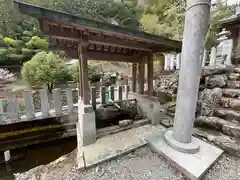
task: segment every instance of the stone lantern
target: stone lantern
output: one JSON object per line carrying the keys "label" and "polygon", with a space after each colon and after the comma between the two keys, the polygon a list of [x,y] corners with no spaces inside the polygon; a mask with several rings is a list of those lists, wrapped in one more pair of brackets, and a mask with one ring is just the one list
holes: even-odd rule
{"label": "stone lantern", "polygon": [[224,27],[221,32],[217,34],[218,39],[217,40],[219,43],[216,50],[216,64],[221,64],[230,65],[232,64],[231,59],[232,56],[233,40],[228,38],[231,34],[230,31],[226,31],[226,30]]}

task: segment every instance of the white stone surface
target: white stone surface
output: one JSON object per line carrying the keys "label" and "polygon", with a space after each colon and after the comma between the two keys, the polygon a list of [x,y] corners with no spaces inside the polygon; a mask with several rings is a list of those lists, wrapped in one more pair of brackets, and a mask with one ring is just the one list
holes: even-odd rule
{"label": "white stone surface", "polygon": [[53,99],[54,103],[55,114],[56,116],[60,116],[62,112],[61,111],[61,104],[60,93],[60,89],[53,89],[53,93],[52,91],[53,95]]}
{"label": "white stone surface", "polygon": [[96,141],[96,143],[80,148],[78,148],[78,158],[77,156],[78,168],[81,168],[80,169],[84,168],[84,162],[83,158],[85,159],[85,163],[87,168],[117,157],[127,153],[131,152],[136,149],[144,146],[147,144],[145,140],[144,139],[151,135],[153,133],[160,132],[164,132],[165,128],[161,126],[157,126],[145,125],[137,128],[135,128],[125,131],[110,135],[101,138]]}
{"label": "white stone surface", "polygon": [[181,59],[181,53],[179,53],[178,55],[177,53],[176,60],[176,69],[179,70],[180,69]]}
{"label": "white stone surface", "polygon": [[[91,105],[85,105],[81,102],[79,102],[78,111],[78,119],[77,128],[78,148],[92,144],[96,142],[96,128],[95,117],[95,113],[93,110]],[[83,112],[85,111],[90,111],[88,112]],[[86,110],[87,109],[89,110]]]}
{"label": "white stone surface", "polygon": [[215,65],[216,59],[216,47],[212,47],[210,57],[210,63],[209,64],[210,66]]}
{"label": "white stone surface", "polygon": [[73,111],[73,98],[72,89],[71,88],[67,88],[66,90],[66,94],[68,107],[68,113],[72,113]]}
{"label": "white stone surface", "polygon": [[198,180],[202,178],[203,176],[214,163],[220,157],[223,152],[222,150],[211,145],[201,140],[197,139],[198,143],[200,146],[200,150],[197,154],[192,154],[182,153],[168,146],[164,139],[164,133],[157,133],[150,136],[146,139],[146,140],[151,149],[162,156],[168,160],[170,164],[176,167],[181,172],[185,175],[192,180]]}
{"label": "white stone surface", "polygon": [[4,152],[4,156],[5,162],[7,162],[11,160],[11,157],[10,150],[8,150]]}
{"label": "white stone surface", "polygon": [[170,57],[170,70],[174,70],[175,64],[175,59],[176,55],[175,54],[171,54]]}
{"label": "white stone surface", "polygon": [[49,111],[50,109],[48,100],[47,89],[41,89],[39,92],[40,99],[41,103],[41,107],[42,117],[45,118],[49,116]]}
{"label": "white stone surface", "polygon": [[27,120],[33,120],[35,117],[35,113],[33,101],[32,92],[28,90],[24,90],[23,94],[24,98],[24,103],[25,107],[26,115]]}
{"label": "white stone surface", "polygon": [[206,60],[207,58],[207,51],[208,50],[204,49],[202,60],[202,67],[205,67]]}
{"label": "white stone surface", "polygon": [[15,122],[18,121],[19,117],[18,111],[19,112],[18,106],[18,102],[15,92],[11,91],[13,90],[8,90],[7,93],[8,104],[7,107],[7,115],[9,118],[11,122]]}

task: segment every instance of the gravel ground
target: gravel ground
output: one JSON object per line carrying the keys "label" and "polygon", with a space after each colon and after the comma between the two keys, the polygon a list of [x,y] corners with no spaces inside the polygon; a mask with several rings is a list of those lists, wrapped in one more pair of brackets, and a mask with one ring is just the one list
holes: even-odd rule
{"label": "gravel ground", "polygon": [[225,154],[219,159],[219,160],[209,171],[205,176],[203,179],[204,180],[240,180],[240,159],[235,157],[229,156]]}
{"label": "gravel ground", "polygon": [[[57,171],[51,173],[51,171],[45,171],[44,176],[42,175],[33,177],[31,172],[29,175],[28,173],[20,174],[17,176],[16,180],[182,180],[187,179],[177,171],[173,168],[169,166],[167,162],[161,157],[153,153],[147,148],[143,148],[135,152],[103,164],[84,172],[79,172],[74,164],[73,165],[64,170],[65,169],[60,169]],[[237,167],[240,167],[240,160],[236,158],[225,155],[223,155],[220,159],[207,174],[202,180],[240,180],[240,168],[238,172]]]}

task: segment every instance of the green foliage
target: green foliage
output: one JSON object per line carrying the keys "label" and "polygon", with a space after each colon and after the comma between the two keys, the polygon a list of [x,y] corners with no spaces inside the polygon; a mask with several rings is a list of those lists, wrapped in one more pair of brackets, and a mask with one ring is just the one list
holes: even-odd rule
{"label": "green foliage", "polygon": [[62,82],[66,82],[71,79],[68,68],[67,67],[63,59],[61,58],[57,55],[52,52],[46,53],[48,52],[43,51],[38,53],[37,53],[31,60],[25,63],[24,64],[22,69],[21,74],[24,80],[33,86],[39,85],[43,85],[47,86],[50,91],[51,91],[56,84]]}
{"label": "green foliage", "polygon": [[[101,75],[96,72],[96,69],[99,64],[97,63],[95,63],[90,61],[88,64],[88,78],[90,82],[95,82],[100,80],[101,76]],[[72,77],[73,82],[77,83],[78,81],[79,83],[79,64],[78,62],[71,65],[70,69],[70,73]]]}
{"label": "green foliage", "polygon": [[137,29],[139,25],[139,19],[141,12],[137,7],[137,0],[125,0],[121,2],[116,2],[113,0],[73,0],[69,1],[65,0],[50,0],[46,1],[38,0],[23,0],[26,2],[53,9],[73,14],[75,15],[92,19],[105,22],[110,22],[113,20],[117,21],[119,25],[133,29]]}
{"label": "green foliage", "polygon": [[144,30],[151,33],[164,35],[169,37],[172,38],[180,40],[182,36],[183,31],[184,17],[184,9],[185,5],[184,1],[180,0],[150,0],[149,5],[145,10],[140,21],[141,24]]}
{"label": "green foliage", "polygon": [[227,18],[234,14],[234,6],[227,6],[223,3],[220,3],[223,1],[219,0],[216,0],[215,4],[216,5],[212,7],[211,11],[210,26],[207,34],[207,38],[205,44],[206,48],[209,49],[214,45],[216,45],[217,41],[217,39],[216,35],[219,28],[219,21],[225,18]]}
{"label": "green foliage", "polygon": [[[181,41],[184,27],[184,21],[185,5],[186,7],[185,1],[179,0],[150,0],[149,5],[145,10],[141,18],[140,22],[144,30],[156,34],[161,34]],[[220,20],[228,17],[233,14],[233,6],[226,6],[226,4],[219,0],[216,0],[215,5],[211,8],[210,25],[206,39],[206,43],[205,45],[207,49],[211,48],[216,42],[216,34],[219,27],[219,22]]]}

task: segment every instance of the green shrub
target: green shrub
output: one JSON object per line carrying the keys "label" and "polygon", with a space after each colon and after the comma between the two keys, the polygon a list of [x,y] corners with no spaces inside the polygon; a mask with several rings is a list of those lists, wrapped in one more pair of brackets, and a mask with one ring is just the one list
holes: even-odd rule
{"label": "green shrub", "polygon": [[48,87],[49,91],[51,92],[54,87],[57,83],[65,83],[71,79],[68,68],[62,58],[52,52],[46,53],[48,52],[43,51],[38,53],[29,61],[25,63],[24,64],[22,69],[21,74],[24,80],[30,84],[32,86],[40,86],[44,85]]}
{"label": "green shrub", "polygon": [[[98,74],[96,71],[97,65],[99,64],[94,63],[96,64],[92,63],[89,63],[88,66],[88,78],[90,82],[96,82],[100,80],[101,76],[101,74]],[[72,76],[72,80],[76,83],[79,82],[79,63],[77,63],[79,62],[75,63],[70,67],[70,71]]]}

